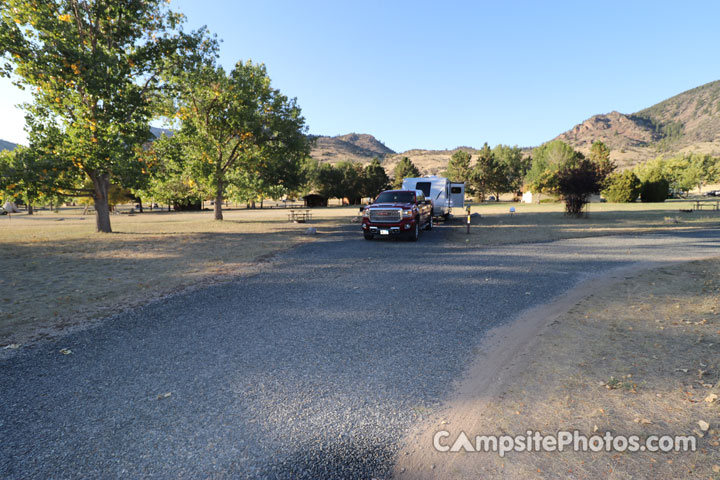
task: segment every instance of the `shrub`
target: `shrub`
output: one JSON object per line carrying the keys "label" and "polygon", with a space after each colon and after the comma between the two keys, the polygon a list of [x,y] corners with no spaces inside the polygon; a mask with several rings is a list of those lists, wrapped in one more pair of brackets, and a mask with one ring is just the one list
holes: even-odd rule
{"label": "shrub", "polygon": [[644,182],[641,189],[640,197],[642,202],[663,202],[669,197],[669,182],[663,178],[658,178],[653,180],[651,179]]}
{"label": "shrub", "polygon": [[635,202],[640,194],[642,187],[642,183],[636,175],[631,170],[610,175],[607,181],[607,187],[601,192],[608,201],[618,203],[626,203]]}
{"label": "shrub", "polygon": [[584,208],[588,201],[590,195],[599,191],[606,174],[600,171],[597,164],[581,156],[577,160],[569,162],[559,170],[557,176],[558,186],[558,190],[562,197],[566,207],[566,212],[568,215],[581,216]]}

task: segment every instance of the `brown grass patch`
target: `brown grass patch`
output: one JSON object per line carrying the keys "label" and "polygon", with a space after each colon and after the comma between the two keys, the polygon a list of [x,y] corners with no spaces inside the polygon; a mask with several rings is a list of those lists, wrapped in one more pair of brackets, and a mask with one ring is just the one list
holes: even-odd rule
{"label": "brown grass patch", "polygon": [[[94,217],[79,215],[78,209],[67,209],[58,214],[42,212],[33,216],[19,215],[0,217],[0,245],[4,254],[0,259],[0,267],[5,273],[0,280],[4,294],[0,302],[0,346],[12,343],[22,343],[34,336],[43,336],[42,330],[68,327],[111,314],[187,286],[201,286],[253,271],[258,259],[265,258],[273,253],[313,239],[322,238],[322,233],[332,232],[356,213],[356,209],[330,208],[315,211],[315,219],[309,224],[290,224],[285,210],[228,210],[222,223],[213,221],[211,212],[183,213],[147,213],[139,215],[116,215],[112,217],[114,234],[98,234],[94,232]],[[307,226],[315,226],[320,233],[319,237],[302,235]]]}

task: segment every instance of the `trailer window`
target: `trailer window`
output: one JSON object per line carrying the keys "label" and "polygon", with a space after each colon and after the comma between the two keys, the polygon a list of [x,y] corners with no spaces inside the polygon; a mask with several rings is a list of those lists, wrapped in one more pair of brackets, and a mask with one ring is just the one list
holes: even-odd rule
{"label": "trailer window", "polygon": [[462,193],[462,188],[460,187],[451,187],[451,193],[454,194],[458,194]]}
{"label": "trailer window", "polygon": [[415,188],[422,191],[426,197],[430,196],[431,187],[431,183],[429,182],[417,182]]}

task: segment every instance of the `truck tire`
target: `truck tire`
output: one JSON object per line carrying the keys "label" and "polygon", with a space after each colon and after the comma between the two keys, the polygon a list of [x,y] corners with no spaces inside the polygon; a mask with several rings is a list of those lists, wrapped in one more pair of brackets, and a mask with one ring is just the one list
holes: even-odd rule
{"label": "truck tire", "polygon": [[367,240],[373,240],[374,236],[374,234],[370,233],[363,232],[364,239]]}
{"label": "truck tire", "polygon": [[425,230],[429,231],[432,230],[433,226],[433,218],[430,214],[428,222],[425,228]]}
{"label": "truck tire", "polygon": [[409,240],[414,242],[418,240],[419,234],[419,218],[417,218],[415,222],[413,230],[410,232],[409,236]]}

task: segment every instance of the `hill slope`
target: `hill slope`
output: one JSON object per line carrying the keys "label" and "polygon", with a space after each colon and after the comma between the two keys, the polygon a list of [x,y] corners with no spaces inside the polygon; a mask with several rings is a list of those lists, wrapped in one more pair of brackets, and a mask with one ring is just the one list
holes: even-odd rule
{"label": "hill slope", "polygon": [[[633,114],[624,114],[616,111],[591,117],[555,138],[565,141],[582,152],[589,152],[592,142],[598,140],[605,142],[611,149],[611,157],[623,169],[656,156],[690,152],[707,153],[720,156],[720,80],[687,91]],[[408,156],[424,174],[437,174],[444,171],[451,155],[459,149],[474,152],[473,148],[461,147],[451,150],[429,150],[413,149],[397,154],[369,134],[349,134],[334,137],[318,136],[311,155],[318,160],[333,163],[341,161],[353,161],[367,163],[376,157],[380,158],[389,174],[402,156]]]}
{"label": "hill slope", "polygon": [[7,150],[12,150],[16,148],[17,144],[3,140],[0,140],[0,151]]}
{"label": "hill slope", "polygon": [[363,163],[368,163],[374,158],[379,158],[382,160],[385,156],[394,154],[395,152],[371,135],[353,133],[334,137],[324,136],[311,136],[315,141],[311,154],[312,157],[320,161],[332,163],[334,164],[343,161],[351,161]]}
{"label": "hill slope", "polygon": [[610,146],[612,150],[611,156],[621,166],[627,167],[644,160],[658,156],[689,152],[709,153],[715,155],[720,155],[720,81],[715,81],[687,91],[633,114],[628,115],[617,112],[594,116],[557,137],[583,152],[588,152],[593,140],[601,140]]}

